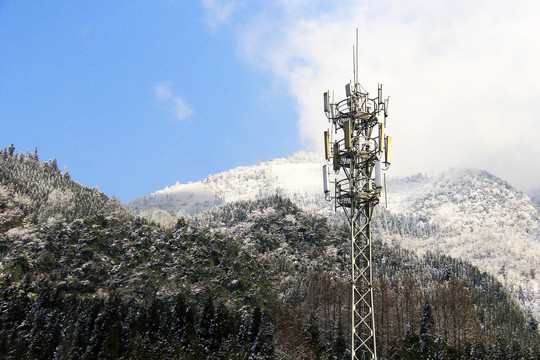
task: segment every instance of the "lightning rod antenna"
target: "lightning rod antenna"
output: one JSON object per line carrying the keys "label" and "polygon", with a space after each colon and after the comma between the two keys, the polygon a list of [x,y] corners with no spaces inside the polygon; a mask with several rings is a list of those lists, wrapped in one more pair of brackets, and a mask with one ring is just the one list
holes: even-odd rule
{"label": "lightning rod antenna", "polygon": [[358,84],[358,28],[356,28],[356,55],[355,72],[355,84]]}

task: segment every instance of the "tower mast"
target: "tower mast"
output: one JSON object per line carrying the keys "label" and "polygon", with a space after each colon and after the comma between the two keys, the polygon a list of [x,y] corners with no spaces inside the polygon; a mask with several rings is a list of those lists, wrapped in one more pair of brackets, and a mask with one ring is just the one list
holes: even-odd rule
{"label": "tower mast", "polygon": [[[378,85],[377,97],[371,98],[358,82],[358,55],[354,56],[353,52],[354,84],[346,84],[346,98],[334,104],[329,92],[324,93],[324,110],[330,124],[330,129],[325,132],[325,155],[327,164],[323,166],[324,190],[326,200],[335,200],[335,208],[343,208],[350,228],[351,252],[351,360],[377,359],[374,308],[372,264],[372,247],[371,224],[374,208],[378,204],[383,186],[382,170],[387,170],[391,162],[391,137],[385,135],[388,99],[384,100],[382,85]],[[331,181],[334,185],[333,194],[330,190]],[[358,50],[358,34],[356,48]],[[329,171],[331,166],[334,174]]]}

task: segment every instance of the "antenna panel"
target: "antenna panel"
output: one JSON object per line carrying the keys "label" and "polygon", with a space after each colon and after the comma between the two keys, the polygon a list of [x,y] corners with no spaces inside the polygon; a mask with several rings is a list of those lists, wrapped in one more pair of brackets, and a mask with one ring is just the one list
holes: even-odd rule
{"label": "antenna panel", "polygon": [[381,189],[383,187],[383,183],[381,166],[381,162],[378,160],[377,160],[374,165],[375,175],[375,186],[377,189]]}
{"label": "antenna panel", "polygon": [[328,160],[330,159],[330,153],[329,136],[329,132],[327,129],[324,133],[325,152],[325,159]]}
{"label": "antenna panel", "polygon": [[386,148],[385,159],[385,163],[390,164],[391,164],[392,160],[391,158],[392,154],[392,138],[391,136],[387,136],[386,139]]}
{"label": "antenna panel", "polygon": [[385,130],[385,126],[384,123],[380,123],[379,126],[379,151],[382,152],[384,151],[385,133],[384,135]]}
{"label": "antenna panel", "polygon": [[323,95],[324,99],[324,112],[327,113],[330,111],[329,94],[329,92],[325,92]]}
{"label": "antenna panel", "polygon": [[339,171],[340,167],[339,145],[339,144],[340,143],[336,142],[334,143],[333,156],[333,168],[335,172]]}
{"label": "antenna panel", "polygon": [[351,85],[349,82],[345,87],[346,97],[350,97],[351,95]]}
{"label": "antenna panel", "polygon": [[352,147],[351,144],[352,143],[351,138],[351,121],[350,119],[346,121],[343,127],[344,131],[344,137],[345,147],[346,149],[350,149]]}
{"label": "antenna panel", "polygon": [[322,169],[323,171],[323,182],[324,192],[325,194],[329,193],[329,186],[328,173],[328,169],[327,165],[323,165]]}

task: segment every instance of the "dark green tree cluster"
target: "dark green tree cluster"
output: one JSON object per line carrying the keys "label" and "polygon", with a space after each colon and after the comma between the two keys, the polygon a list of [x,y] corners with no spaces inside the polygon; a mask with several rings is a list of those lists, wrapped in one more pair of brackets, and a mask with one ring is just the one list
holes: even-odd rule
{"label": "dark green tree cluster", "polygon": [[[268,327],[268,315],[257,306],[245,317],[235,309],[230,309],[221,302],[215,304],[211,296],[200,306],[183,294],[162,298],[155,294],[149,303],[126,301],[113,292],[106,298],[67,296],[49,284],[42,283],[36,298],[31,300],[25,292],[5,294],[0,303],[0,359],[56,359],[60,360],[79,359],[274,359],[272,329]],[[28,288],[27,292],[36,292],[36,289]]]}

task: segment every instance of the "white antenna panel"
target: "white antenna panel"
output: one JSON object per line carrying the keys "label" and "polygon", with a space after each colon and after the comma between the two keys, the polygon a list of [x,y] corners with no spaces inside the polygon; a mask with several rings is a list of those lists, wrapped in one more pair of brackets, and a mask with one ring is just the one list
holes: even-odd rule
{"label": "white antenna panel", "polygon": [[374,165],[375,175],[375,185],[377,189],[381,189],[383,187],[383,183],[381,166],[381,162],[378,160],[376,160]]}
{"label": "white antenna panel", "polygon": [[324,193],[329,193],[329,189],[328,172],[327,165],[323,165],[322,169],[323,171],[323,181]]}
{"label": "white antenna panel", "polygon": [[328,113],[330,110],[329,96],[329,92],[325,92],[324,95],[324,112]]}

